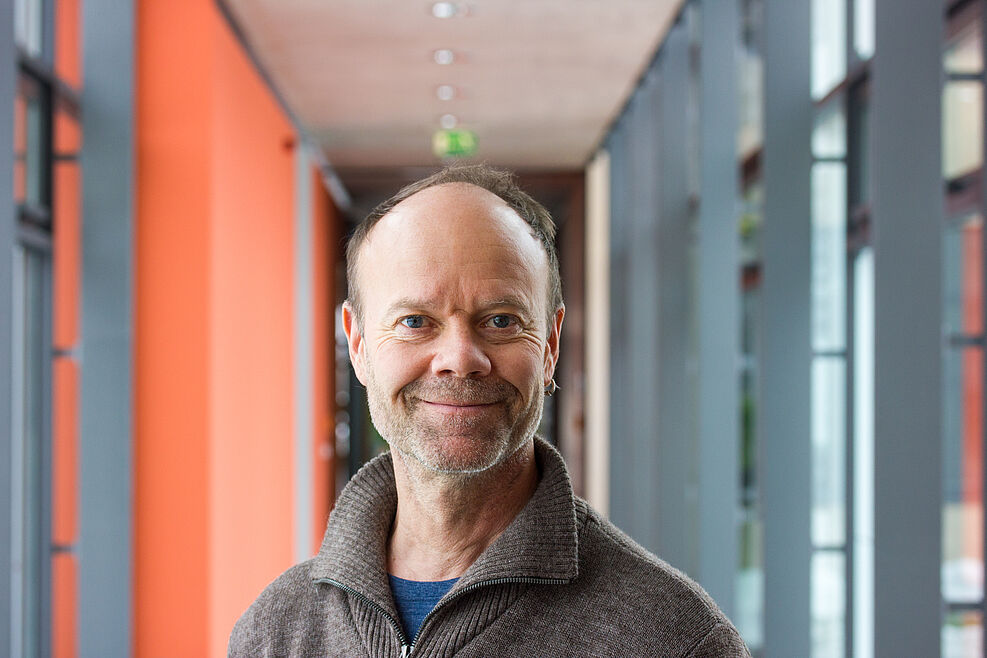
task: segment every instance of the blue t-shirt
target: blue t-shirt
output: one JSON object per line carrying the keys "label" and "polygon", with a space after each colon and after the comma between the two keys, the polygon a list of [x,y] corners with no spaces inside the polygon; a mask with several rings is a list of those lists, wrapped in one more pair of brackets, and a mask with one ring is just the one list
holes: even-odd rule
{"label": "blue t-shirt", "polygon": [[415,581],[399,578],[389,574],[390,585],[394,600],[409,642],[413,641],[424,619],[440,600],[453,586],[459,578],[441,581]]}

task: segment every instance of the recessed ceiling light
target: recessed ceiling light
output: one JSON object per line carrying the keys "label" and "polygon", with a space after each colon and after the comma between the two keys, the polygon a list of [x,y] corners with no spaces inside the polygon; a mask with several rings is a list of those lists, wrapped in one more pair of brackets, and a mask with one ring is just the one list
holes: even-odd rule
{"label": "recessed ceiling light", "polygon": [[435,63],[442,65],[449,65],[453,63],[455,59],[455,55],[451,49],[439,49],[434,51],[433,56]]}
{"label": "recessed ceiling light", "polygon": [[444,84],[437,87],[436,92],[437,98],[443,101],[448,101],[453,99],[456,94],[455,88],[452,85]]}
{"label": "recessed ceiling light", "polygon": [[455,16],[459,12],[456,3],[450,2],[435,2],[432,6],[432,15],[437,18],[450,18]]}
{"label": "recessed ceiling light", "polygon": [[455,128],[458,123],[458,119],[455,115],[446,113],[440,117],[440,124],[443,129],[450,130]]}

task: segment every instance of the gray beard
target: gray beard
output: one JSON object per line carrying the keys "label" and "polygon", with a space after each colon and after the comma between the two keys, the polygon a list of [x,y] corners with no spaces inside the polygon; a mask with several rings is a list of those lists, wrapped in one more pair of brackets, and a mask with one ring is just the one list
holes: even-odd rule
{"label": "gray beard", "polygon": [[[371,366],[368,376],[367,394],[372,423],[392,449],[413,460],[429,471],[443,475],[467,477],[485,472],[503,462],[534,436],[541,420],[545,398],[537,394],[529,408],[520,408],[523,398],[515,387],[502,379],[443,379],[415,380],[403,388],[399,394],[400,406],[389,405],[376,380]],[[492,424],[489,418],[451,418],[438,427],[430,427],[428,423],[415,421],[416,412],[422,404],[421,399],[448,399],[477,404],[499,402],[503,405],[501,417]],[[474,445],[462,454],[452,455],[444,444],[444,438],[468,436]]]}

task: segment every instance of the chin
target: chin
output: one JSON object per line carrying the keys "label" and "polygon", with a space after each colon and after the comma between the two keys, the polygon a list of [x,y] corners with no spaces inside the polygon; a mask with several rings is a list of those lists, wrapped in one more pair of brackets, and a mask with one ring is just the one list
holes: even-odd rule
{"label": "chin", "polygon": [[427,441],[425,445],[415,446],[408,450],[400,450],[410,456],[428,470],[432,472],[455,475],[469,475],[482,473],[490,470],[505,461],[520,446],[512,446],[504,441],[491,440],[488,436],[481,439],[466,437],[448,437],[443,439]]}

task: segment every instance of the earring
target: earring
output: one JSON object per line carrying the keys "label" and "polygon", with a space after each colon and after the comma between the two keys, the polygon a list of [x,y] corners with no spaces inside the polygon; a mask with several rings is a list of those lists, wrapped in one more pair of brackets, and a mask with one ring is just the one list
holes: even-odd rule
{"label": "earring", "polygon": [[554,378],[549,381],[549,383],[545,385],[544,392],[546,396],[550,396],[554,394],[559,388],[554,379]]}

